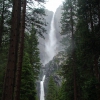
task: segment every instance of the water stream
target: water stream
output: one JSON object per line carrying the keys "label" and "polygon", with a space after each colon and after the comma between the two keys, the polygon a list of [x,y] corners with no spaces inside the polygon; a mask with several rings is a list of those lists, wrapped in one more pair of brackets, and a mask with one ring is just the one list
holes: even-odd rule
{"label": "water stream", "polygon": [[44,74],[42,81],[40,83],[40,100],[45,100],[45,98],[44,95],[45,97],[44,90],[44,84],[45,76]]}

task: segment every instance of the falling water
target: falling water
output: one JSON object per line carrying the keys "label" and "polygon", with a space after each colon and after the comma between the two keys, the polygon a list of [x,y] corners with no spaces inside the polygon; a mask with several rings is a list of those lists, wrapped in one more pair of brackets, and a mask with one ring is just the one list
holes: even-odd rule
{"label": "falling water", "polygon": [[47,55],[45,62],[45,64],[49,62],[49,61],[53,59],[53,58],[56,54],[56,45],[57,47],[56,43],[57,41],[55,32],[54,19],[55,13],[54,13],[52,18],[51,23],[49,35],[48,41],[45,43],[45,51]]}
{"label": "falling water", "polygon": [[[53,59],[53,58],[56,54],[57,53],[56,49],[57,45],[56,46],[57,41],[55,32],[54,19],[55,13],[54,13],[52,18],[51,23],[49,35],[48,41],[45,42],[45,51],[47,55],[46,59],[45,60],[45,64],[49,62],[49,61]],[[45,76],[44,74],[43,79],[40,83],[40,100],[45,100],[44,95],[45,97],[44,90],[44,84]]]}
{"label": "falling water", "polygon": [[44,84],[45,76],[44,74],[42,81],[40,83],[40,100],[45,100],[44,95],[45,97],[44,90]]}

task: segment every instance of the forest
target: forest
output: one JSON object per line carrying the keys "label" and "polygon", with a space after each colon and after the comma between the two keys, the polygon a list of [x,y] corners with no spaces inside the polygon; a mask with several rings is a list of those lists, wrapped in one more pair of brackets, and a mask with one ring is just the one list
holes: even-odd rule
{"label": "forest", "polygon": [[[61,20],[60,19],[61,27],[61,31],[60,33],[62,37],[61,43],[63,47],[63,51],[59,51],[54,62],[60,63],[59,68],[55,73],[61,77],[61,82],[60,86],[56,85],[54,77],[51,75],[48,82],[48,90],[45,97],[45,100],[100,100],[100,46],[99,48],[100,42],[100,0],[64,0],[62,7]],[[38,100],[36,87],[36,83],[39,78],[40,71],[42,64],[41,62],[39,49],[38,47],[39,43],[38,41],[39,37],[45,39],[44,35],[46,32],[45,26],[47,26],[47,23],[45,19],[46,14],[45,13],[45,9],[43,5],[44,1],[42,0],[0,0],[0,99],[3,100]],[[38,1],[38,7],[35,7],[35,2]],[[63,58],[57,58],[58,55]],[[57,65],[53,65],[54,68]]]}

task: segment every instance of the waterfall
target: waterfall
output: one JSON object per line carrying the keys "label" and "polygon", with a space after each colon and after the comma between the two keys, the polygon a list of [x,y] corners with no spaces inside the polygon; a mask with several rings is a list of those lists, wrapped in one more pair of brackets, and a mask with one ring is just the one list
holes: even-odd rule
{"label": "waterfall", "polygon": [[[45,60],[44,65],[50,61],[50,59],[51,61],[56,54],[57,52],[56,48],[57,46],[57,41],[55,32],[54,19],[55,13],[54,13],[51,21],[50,30],[48,36],[48,41],[45,42],[45,51],[47,56]],[[44,84],[45,76],[44,74],[42,81],[40,83],[40,100],[45,100],[44,95],[45,97],[44,88]]]}
{"label": "waterfall", "polygon": [[57,45],[57,41],[55,32],[54,19],[55,13],[54,13],[51,21],[51,25],[50,28],[48,41],[45,43],[45,51],[47,55],[45,62],[45,64],[49,62],[51,60],[52,60],[55,55],[56,55],[57,51],[56,49]]}
{"label": "waterfall", "polygon": [[44,74],[42,81],[40,83],[40,100],[45,100],[44,95],[45,97],[44,90],[44,84],[45,76]]}

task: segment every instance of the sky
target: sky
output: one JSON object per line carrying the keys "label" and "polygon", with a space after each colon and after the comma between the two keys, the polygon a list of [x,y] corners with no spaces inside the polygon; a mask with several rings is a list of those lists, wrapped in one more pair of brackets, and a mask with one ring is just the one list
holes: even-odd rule
{"label": "sky", "polygon": [[51,11],[55,12],[55,11],[59,6],[60,5],[61,5],[64,0],[48,0],[45,5],[46,9],[50,10]]}

